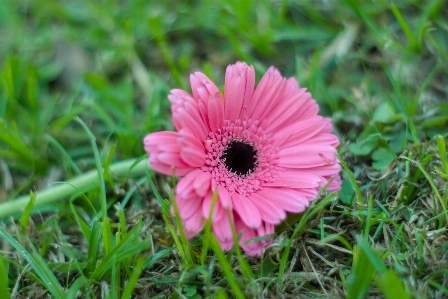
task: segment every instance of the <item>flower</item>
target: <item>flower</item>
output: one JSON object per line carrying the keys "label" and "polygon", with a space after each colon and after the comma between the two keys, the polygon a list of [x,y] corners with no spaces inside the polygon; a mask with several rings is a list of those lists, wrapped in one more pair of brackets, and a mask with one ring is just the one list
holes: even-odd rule
{"label": "flower", "polygon": [[183,90],[173,89],[168,97],[172,104],[172,117],[176,132],[158,132],[147,135],[144,139],[144,148],[149,154],[149,161],[153,169],[167,175],[183,176],[177,185],[175,198],[184,229],[189,239],[199,233],[210,216],[213,198],[216,197],[211,219],[213,233],[224,250],[230,250],[233,245],[231,222],[235,227],[237,234],[241,234],[240,245],[249,256],[261,255],[263,248],[271,242],[268,237],[255,242],[245,242],[251,239],[274,234],[274,227],[286,218],[287,213],[302,213],[316,197],[319,189],[328,183],[327,190],[339,190],[341,182],[339,176],[340,166],[336,156],[336,148],[339,143],[338,138],[332,134],[331,120],[318,115],[319,107],[305,88],[299,88],[295,78],[284,79],[276,68],[270,67],[255,89],[255,69],[241,61],[227,67],[223,95],[212,81],[202,73],[197,72],[190,76],[192,95]]}

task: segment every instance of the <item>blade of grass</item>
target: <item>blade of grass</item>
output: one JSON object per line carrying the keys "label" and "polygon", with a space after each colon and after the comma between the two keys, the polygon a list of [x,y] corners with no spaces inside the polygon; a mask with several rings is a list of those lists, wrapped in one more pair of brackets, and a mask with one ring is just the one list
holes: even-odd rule
{"label": "blade of grass", "polygon": [[113,244],[112,243],[112,236],[110,220],[109,218],[104,218],[102,224],[102,235],[104,250],[104,254],[107,255],[112,251]]}
{"label": "blade of grass", "polygon": [[359,299],[364,298],[364,296],[373,279],[375,269],[367,257],[364,251],[359,248],[359,246],[355,246],[353,249],[353,258],[352,269],[346,285],[347,291],[347,299]]}
{"label": "blade of grass", "polygon": [[127,299],[132,297],[133,291],[135,288],[143,270],[143,267],[145,262],[143,257],[139,257],[134,265],[132,274],[129,278],[127,283],[124,289],[121,299]]}
{"label": "blade of grass", "polygon": [[446,146],[443,135],[442,137],[440,134],[437,138],[437,147],[439,152],[440,160],[442,164],[442,169],[443,169],[445,174],[448,175],[448,165],[446,153]]}
{"label": "blade of grass", "polygon": [[286,241],[286,245],[281,257],[277,280],[277,288],[280,288],[283,284],[283,276],[284,276],[289,256],[291,245],[291,239],[287,239]]}
{"label": "blade of grass", "polygon": [[62,155],[68,162],[68,166],[78,175],[82,174],[82,172],[71,156],[69,155],[65,149],[55,138],[50,135],[46,134],[45,137],[49,145],[53,145]]}
{"label": "blade of grass", "polygon": [[19,220],[19,221],[21,228],[23,234],[26,234],[26,230],[28,226],[30,214],[35,202],[36,196],[34,192],[30,191],[30,200],[28,204],[27,204],[23,213]]}
{"label": "blade of grass", "polygon": [[448,288],[444,287],[444,286],[433,280],[428,280],[428,284],[429,284],[433,287],[439,290],[439,291],[447,296],[448,296]]}
{"label": "blade of grass", "polygon": [[245,297],[238,284],[234,276],[235,275],[232,270],[232,268],[230,264],[227,260],[225,255],[221,248],[221,247],[217,240],[212,235],[211,242],[211,246],[218,260],[224,275],[226,277],[230,287],[232,289],[233,293],[237,298],[244,299]]}
{"label": "blade of grass", "polygon": [[359,204],[361,210],[362,210],[363,200],[361,192],[358,184],[353,174],[345,162],[340,156],[339,159],[339,160],[343,168],[349,179],[349,180],[353,187],[355,191],[356,197]]}
{"label": "blade of grass", "polygon": [[144,269],[149,269],[156,261],[169,255],[175,248],[176,247],[170,247],[159,251],[149,258],[144,264]]}
{"label": "blade of grass", "polygon": [[0,277],[3,279],[0,279],[0,298],[5,299],[10,299],[11,297],[8,282],[9,282],[8,269],[7,265],[8,261],[6,258],[5,259],[1,253],[0,255]]}
{"label": "blade of grass", "polygon": [[86,269],[86,275],[91,278],[91,272],[92,274],[95,270],[96,265],[98,258],[100,245],[101,231],[101,225],[98,221],[94,221],[92,227],[91,232],[91,236],[88,240],[89,245],[88,246],[87,260],[88,262],[85,269]]}
{"label": "blade of grass", "polygon": [[[112,265],[111,276],[111,293],[112,299],[117,299],[120,297],[120,293],[122,289],[121,286],[121,265],[120,263],[116,263],[115,257]],[[121,242],[121,235],[118,231],[115,235],[115,239],[117,245]]]}
{"label": "blade of grass", "polygon": [[44,260],[35,250],[31,242],[30,244],[32,252],[29,252],[14,238],[2,227],[0,225],[0,236],[8,242],[11,246],[15,248],[20,255],[27,261],[34,270],[44,287],[51,293],[54,298],[65,298],[65,293],[64,289],[59,282]]}
{"label": "blade of grass", "polygon": [[85,239],[88,241],[91,239],[91,234],[92,232],[88,225],[85,223],[83,219],[80,218],[73,204],[71,203],[70,202],[70,207],[73,215]]}
{"label": "blade of grass", "polygon": [[178,229],[179,233],[179,238],[177,238],[177,234],[174,229],[170,229],[172,235],[175,241],[177,240],[176,245],[178,246],[179,252],[183,258],[184,262],[186,262],[189,264],[193,264],[193,259],[191,253],[191,246],[186,236],[182,223],[180,216],[179,210],[175,198],[174,200],[174,195],[172,195],[171,202],[174,212],[174,219]]}
{"label": "blade of grass", "polygon": [[161,196],[156,188],[156,187],[149,173],[147,173],[147,176],[150,187],[152,191],[162,208],[165,215],[169,215],[169,206],[167,203]]}
{"label": "blade of grass", "polygon": [[[248,262],[243,257],[239,243],[239,239],[237,235],[236,229],[233,221],[230,221],[232,232],[232,234],[234,242],[234,246],[238,259],[239,264],[243,274],[246,278],[250,278],[251,279],[255,278],[255,275],[252,270]],[[227,211],[227,215],[229,218],[229,220],[231,220],[231,211],[229,210]]]}
{"label": "blade of grass", "polygon": [[201,265],[205,265],[210,243],[210,239],[212,235],[212,217],[218,196],[217,190],[213,192],[212,198],[212,202],[207,221],[204,227],[203,231],[202,250],[201,248],[200,261]]}
{"label": "blade of grass", "polygon": [[[80,276],[73,282],[68,290],[66,297],[66,299],[74,299],[78,298],[78,293],[81,292],[85,294],[86,293],[81,291],[81,290],[83,286],[89,283],[89,280],[84,276]],[[87,294],[88,296],[88,291]]]}
{"label": "blade of grass", "polygon": [[280,286],[282,285],[283,277],[285,272],[290,250],[292,243],[291,239],[298,238],[304,233],[304,229],[310,218],[321,211],[324,207],[332,201],[336,199],[336,193],[329,193],[326,197],[320,200],[317,204],[314,202],[310,205],[302,215],[292,235],[290,240],[288,239],[285,249],[282,254],[277,281],[277,285]]}
{"label": "blade of grass", "polygon": [[145,240],[139,240],[137,239],[140,234],[142,227],[142,218],[140,217],[138,222],[136,226],[122,239],[120,243],[116,245],[108,255],[105,255],[101,262],[96,266],[94,271],[92,274],[92,279],[99,280],[111,269],[113,262],[118,263],[150,247],[150,242]]}
{"label": "blade of grass", "polygon": [[391,3],[391,10],[401,27],[408,40],[411,47],[414,51],[419,52],[421,47],[420,46],[417,42],[417,41],[413,35],[407,23],[399,10],[394,3]]}
{"label": "blade of grass", "polygon": [[96,167],[98,175],[98,179],[100,188],[100,197],[101,213],[100,217],[104,220],[107,216],[107,205],[106,192],[104,174],[103,164],[101,158],[96,142],[96,138],[95,137],[89,128],[82,119],[77,116],[76,115],[75,119],[84,129],[88,135],[90,139],[92,148],[94,153]]}
{"label": "blade of grass", "polygon": [[[60,228],[57,228],[57,233],[64,246],[64,250],[66,250],[67,254],[71,259],[72,260],[70,267],[72,267],[71,265],[78,271],[79,275],[80,276],[86,278],[82,270],[84,263],[81,264],[79,260],[77,258],[71,247],[67,242],[64,237]],[[69,277],[70,276],[67,276],[67,287],[69,284],[68,285]],[[90,291],[92,291],[91,288]]]}
{"label": "blade of grass", "polygon": [[[440,203],[444,211],[448,210],[447,209],[446,205],[443,199],[434,183],[433,179],[432,178],[426,171],[422,166],[421,164],[405,156],[401,155],[400,158],[404,159],[411,162],[412,163],[418,167],[425,177],[431,186],[433,191]],[[448,214],[446,214],[445,220],[445,226],[447,226],[448,224]]]}
{"label": "blade of grass", "polygon": [[46,165],[45,161],[41,160],[40,158],[36,157],[36,153],[31,150],[30,147],[25,144],[20,137],[19,133],[15,130],[9,128],[3,119],[0,118],[0,140],[8,146],[9,150],[15,153],[17,157],[23,160],[33,164],[40,165]]}
{"label": "blade of grass", "polygon": [[370,265],[374,267],[377,272],[377,274],[374,281],[388,299],[394,299],[398,298],[409,299],[411,298],[409,294],[406,291],[402,282],[399,278],[395,271],[391,269],[387,269],[384,263],[381,259],[378,253],[373,250],[368,243],[365,239],[357,237],[357,243],[359,247],[364,253],[367,258],[368,258]]}

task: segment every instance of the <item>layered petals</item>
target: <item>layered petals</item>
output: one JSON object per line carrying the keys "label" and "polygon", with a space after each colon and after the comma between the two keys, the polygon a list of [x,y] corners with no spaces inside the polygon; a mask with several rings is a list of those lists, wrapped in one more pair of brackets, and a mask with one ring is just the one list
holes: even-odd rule
{"label": "layered petals", "polygon": [[144,139],[144,148],[150,155],[150,164],[155,170],[166,175],[172,175],[181,176],[191,171],[193,168],[182,160],[180,153],[181,149],[176,140],[179,138],[179,133],[171,132],[157,132],[147,135]]}
{"label": "layered petals", "polygon": [[226,71],[224,91],[225,99],[225,119],[232,121],[234,121],[244,114],[244,112],[250,104],[254,90],[255,76],[254,68],[244,63],[238,62],[234,65],[228,66]]}
{"label": "layered petals", "polygon": [[145,151],[149,153],[149,162],[154,169],[167,175],[182,176],[177,185],[175,199],[184,230],[188,238],[192,238],[203,230],[205,224],[210,222],[213,233],[223,250],[230,250],[235,242],[232,226],[236,231],[239,243],[248,256],[259,256],[272,241],[275,226],[285,220],[288,213],[303,213],[316,198],[323,187],[330,191],[339,191],[341,184],[339,173],[341,169],[337,156],[338,139],[333,133],[331,119],[318,115],[319,107],[306,88],[300,88],[295,78],[285,79],[276,68],[271,66],[255,88],[255,69],[241,61],[226,68],[223,94],[207,76],[198,72],[190,75],[191,93],[174,88],[168,96],[172,106],[172,121],[177,132],[160,132],[147,135],[143,141]]}
{"label": "layered petals", "polygon": [[178,90],[173,90],[169,96],[170,101],[173,103],[172,108],[172,115],[173,123],[177,131],[184,129],[186,129],[193,133],[195,137],[199,140],[205,140],[205,138],[208,133],[208,127],[204,121],[201,115],[198,102],[193,99],[188,93],[182,92]]}
{"label": "layered petals", "polygon": [[[267,223],[265,223],[256,228],[255,229],[247,226],[243,220],[237,218],[235,221],[235,226],[237,231],[241,233],[241,237],[239,241],[239,245],[241,246],[248,256],[261,256],[264,248],[272,242],[272,239],[267,236],[272,235],[275,231],[274,225]],[[254,238],[262,238],[262,241],[255,241]]]}
{"label": "layered petals", "polygon": [[241,195],[235,192],[232,197],[232,203],[235,211],[241,218],[244,223],[248,226],[254,228],[258,227],[261,223],[261,217],[258,209],[256,205],[246,197]]}

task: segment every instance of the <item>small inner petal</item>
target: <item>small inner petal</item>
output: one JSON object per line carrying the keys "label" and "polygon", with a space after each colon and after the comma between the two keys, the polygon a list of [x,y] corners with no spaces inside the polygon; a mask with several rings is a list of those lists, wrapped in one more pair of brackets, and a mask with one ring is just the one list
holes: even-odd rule
{"label": "small inner petal", "polygon": [[236,192],[242,196],[246,196],[261,189],[262,185],[271,181],[277,171],[278,157],[278,148],[273,146],[272,138],[260,126],[258,122],[249,120],[238,120],[231,122],[227,120],[223,122],[223,126],[215,132],[209,133],[206,143],[206,161],[203,170],[211,173],[213,178],[217,184],[224,187],[231,196]]}

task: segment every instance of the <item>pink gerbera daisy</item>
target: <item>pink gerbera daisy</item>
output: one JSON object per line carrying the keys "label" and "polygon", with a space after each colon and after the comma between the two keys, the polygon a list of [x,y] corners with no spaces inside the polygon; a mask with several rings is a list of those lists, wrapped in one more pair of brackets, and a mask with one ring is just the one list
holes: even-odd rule
{"label": "pink gerbera daisy", "polygon": [[302,213],[316,197],[318,190],[329,182],[327,190],[338,190],[340,186],[340,166],[336,157],[336,148],[339,142],[337,137],[331,133],[332,127],[331,120],[317,115],[319,107],[304,87],[300,89],[294,78],[286,79],[273,67],[269,69],[255,89],[255,73],[252,66],[239,62],[227,67],[223,95],[212,81],[202,73],[198,72],[190,76],[192,95],[182,90],[174,89],[168,97],[172,104],[173,122],[177,132],[158,132],[147,135],[144,140],[144,147],[149,154],[151,167],[156,170],[167,175],[183,176],[176,188],[176,201],[186,235],[190,238],[201,232],[209,216],[214,192],[218,195],[212,215],[212,231],[224,250],[229,250],[233,244],[231,221],[235,226],[237,234],[241,234],[240,244],[248,255],[260,255],[269,241],[246,242],[251,239],[274,233],[274,226],[285,220],[287,212]]}

